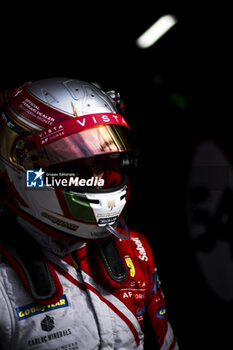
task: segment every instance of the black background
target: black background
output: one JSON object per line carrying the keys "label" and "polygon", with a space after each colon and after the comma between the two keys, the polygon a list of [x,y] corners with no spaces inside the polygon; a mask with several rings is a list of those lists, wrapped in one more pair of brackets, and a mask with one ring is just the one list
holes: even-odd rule
{"label": "black background", "polygon": [[[30,2],[24,8],[20,2],[3,6],[1,14],[1,71],[0,88],[15,87],[24,82],[55,76],[71,77],[101,84],[103,90],[115,89],[120,92],[125,104],[125,114],[132,129],[141,153],[138,169],[133,175],[131,196],[128,212],[128,222],[130,227],[144,232],[151,244],[165,292],[169,317],[179,341],[180,350],[232,348],[231,327],[232,303],[219,300],[209,289],[195,260],[187,228],[186,209],[186,185],[188,169],[194,147],[199,139],[209,137],[217,138],[224,145],[231,148],[231,120],[232,116],[231,101],[232,82],[231,71],[231,39],[229,9],[222,3],[215,6],[188,2],[185,6],[174,2],[172,6],[168,3],[155,1],[122,3],[115,1],[100,5],[99,2],[51,2]],[[135,41],[140,34],[162,15],[169,13],[176,15],[179,22],[153,46],[143,50],[136,47]],[[156,348],[150,327],[146,324],[147,337],[146,349]]]}

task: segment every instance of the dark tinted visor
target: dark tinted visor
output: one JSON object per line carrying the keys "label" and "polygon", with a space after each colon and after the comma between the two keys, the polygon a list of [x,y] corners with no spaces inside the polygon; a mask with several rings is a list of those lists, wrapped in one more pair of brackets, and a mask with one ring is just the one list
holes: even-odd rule
{"label": "dark tinted visor", "polygon": [[24,139],[24,143],[26,150],[24,153],[24,160],[22,156],[21,163],[26,169],[32,169],[32,163],[34,164],[33,168],[40,167],[45,167],[71,161],[77,159],[88,158],[90,157],[119,152],[134,151],[135,149],[132,139],[132,135],[129,129],[121,125],[104,125],[95,128],[91,128],[65,137],[38,149],[36,147],[33,143],[33,139],[29,136]]}

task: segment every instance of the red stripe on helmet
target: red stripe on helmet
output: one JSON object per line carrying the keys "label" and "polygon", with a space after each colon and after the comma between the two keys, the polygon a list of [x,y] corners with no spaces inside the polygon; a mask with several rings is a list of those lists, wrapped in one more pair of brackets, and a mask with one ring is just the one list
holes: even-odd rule
{"label": "red stripe on helmet", "polygon": [[31,94],[27,88],[27,86],[23,85],[17,89],[11,96],[10,105],[13,110],[22,118],[28,121],[30,121],[38,126],[45,128],[51,127],[58,123],[63,121],[70,117],[74,117],[73,115],[66,113],[55,108],[51,106],[40,100]]}
{"label": "red stripe on helmet", "polygon": [[53,126],[40,131],[33,135],[34,141],[37,148],[40,148],[60,139],[78,132],[88,129],[105,125],[121,125],[129,128],[129,127],[126,121],[121,115],[113,113],[98,113],[96,114],[91,114],[64,121]]}

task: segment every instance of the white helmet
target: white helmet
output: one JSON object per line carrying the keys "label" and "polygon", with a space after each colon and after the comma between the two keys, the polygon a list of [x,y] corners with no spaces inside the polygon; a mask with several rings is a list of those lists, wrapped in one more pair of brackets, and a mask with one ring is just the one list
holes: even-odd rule
{"label": "white helmet", "polygon": [[134,150],[131,141],[131,133],[125,119],[119,113],[117,95],[112,92],[106,93],[92,84],[80,80],[60,78],[51,78],[29,83],[12,90],[8,91],[2,115],[0,134],[0,173],[5,195],[5,202],[13,211],[38,228],[52,236],[74,240],[97,240],[106,238],[112,233],[125,240],[129,236],[125,225],[125,230],[118,228],[128,198],[129,190],[128,181],[122,169],[122,165],[129,163]]}

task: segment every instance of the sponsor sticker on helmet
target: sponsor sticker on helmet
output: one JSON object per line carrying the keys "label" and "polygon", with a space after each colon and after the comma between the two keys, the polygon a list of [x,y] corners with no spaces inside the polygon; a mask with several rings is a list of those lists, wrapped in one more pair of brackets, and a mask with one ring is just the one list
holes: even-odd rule
{"label": "sponsor sticker on helmet", "polygon": [[110,113],[101,114],[103,113],[98,113],[96,114],[86,115],[82,117],[77,118],[64,121],[52,127],[47,128],[34,134],[33,137],[35,143],[38,148],[42,147],[67,136],[77,133],[90,128],[95,128],[99,126],[106,125],[120,125],[129,128],[129,127],[125,119],[121,115]]}
{"label": "sponsor sticker on helmet", "polygon": [[115,223],[115,222],[118,218],[118,216],[112,216],[114,217],[100,218],[98,221],[98,225],[102,225],[105,224],[103,225],[110,224]]}

